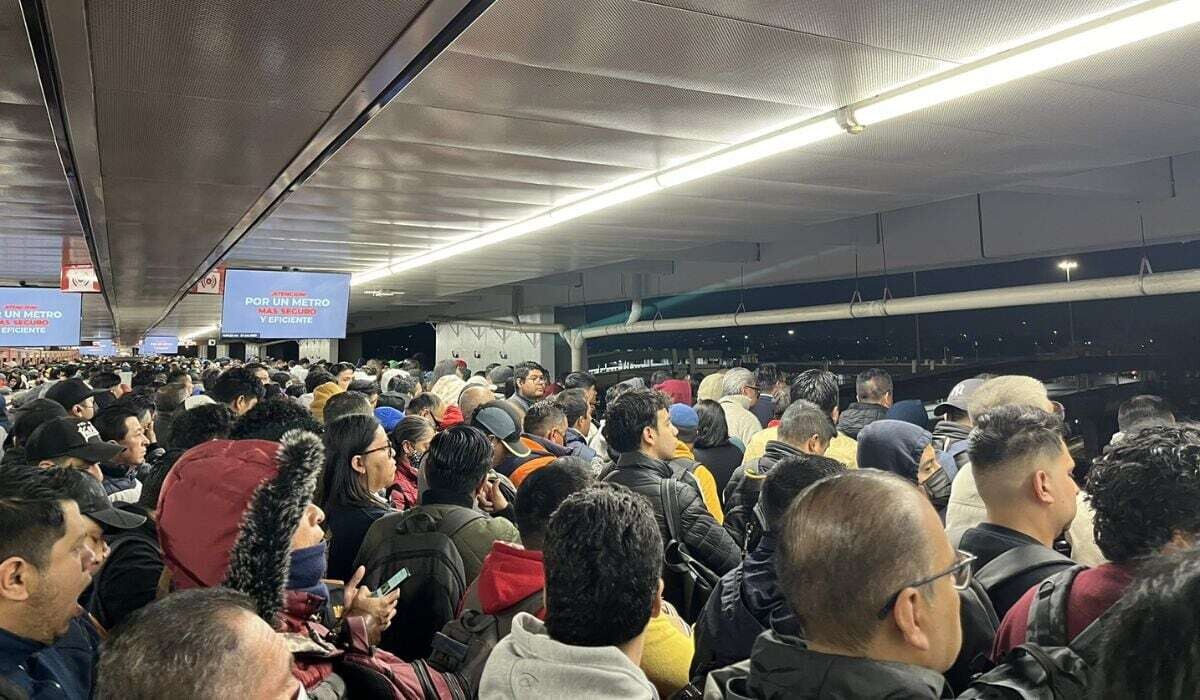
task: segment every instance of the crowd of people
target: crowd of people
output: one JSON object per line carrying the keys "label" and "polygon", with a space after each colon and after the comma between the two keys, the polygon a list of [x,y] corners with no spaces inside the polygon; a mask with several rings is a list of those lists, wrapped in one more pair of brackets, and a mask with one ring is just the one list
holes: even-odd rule
{"label": "crowd of people", "polygon": [[1193,697],[1200,692],[1200,541],[1200,429],[1179,420],[1161,397],[1137,396],[1119,406],[1120,431],[1092,463],[1080,466],[1067,448],[1064,409],[1033,376],[981,376],[963,380],[930,412],[919,398],[898,399],[888,373],[874,369],[856,376],[854,400],[843,407],[838,376],[817,368],[790,377],[770,364],[693,376],[667,371],[601,388],[587,371],[556,378],[536,361],[473,370],[453,358],[426,370],[417,362],[205,361],[183,358],[5,367],[0,372],[0,698],[790,698]]}

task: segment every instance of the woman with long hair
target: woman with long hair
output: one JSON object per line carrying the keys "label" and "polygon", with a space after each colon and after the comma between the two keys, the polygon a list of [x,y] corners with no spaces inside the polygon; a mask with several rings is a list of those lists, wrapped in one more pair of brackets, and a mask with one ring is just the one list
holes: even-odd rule
{"label": "woman with long hair", "polygon": [[717,401],[707,399],[697,402],[695,409],[699,418],[696,441],[693,447],[696,461],[708,467],[717,483],[717,491],[722,494],[733,473],[742,462],[743,450],[731,443],[725,413]]}
{"label": "woman with long hair", "polygon": [[371,525],[392,510],[388,502],[378,494],[395,481],[396,473],[395,449],[381,425],[373,415],[356,415],[343,416],[326,426],[325,437],[326,459],[320,485],[320,506],[324,510],[326,531],[331,535],[328,574],[331,578],[345,580],[353,574],[352,564],[362,541]]}
{"label": "woman with long hair", "polygon": [[390,436],[391,442],[395,450],[397,467],[394,482],[387,489],[390,502],[396,510],[403,510],[417,505],[419,496],[418,481],[418,470],[435,432],[433,423],[419,416],[408,416],[395,426]]}

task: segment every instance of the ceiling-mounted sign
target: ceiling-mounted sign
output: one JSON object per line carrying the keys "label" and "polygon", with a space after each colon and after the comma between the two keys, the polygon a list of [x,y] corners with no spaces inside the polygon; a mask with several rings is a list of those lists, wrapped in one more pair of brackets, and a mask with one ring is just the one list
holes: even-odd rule
{"label": "ceiling-mounted sign", "polygon": [[81,296],[52,289],[20,288],[0,288],[0,347],[27,347],[78,346],[80,342]]}
{"label": "ceiling-mounted sign", "polygon": [[91,264],[65,264],[61,266],[60,283],[60,290],[64,292],[81,293],[101,293],[101,285],[95,270]]}
{"label": "ceiling-mounted sign", "polygon": [[210,294],[214,295],[224,293],[224,288],[225,272],[224,268],[214,268],[201,278],[193,287],[190,291],[196,294]]}

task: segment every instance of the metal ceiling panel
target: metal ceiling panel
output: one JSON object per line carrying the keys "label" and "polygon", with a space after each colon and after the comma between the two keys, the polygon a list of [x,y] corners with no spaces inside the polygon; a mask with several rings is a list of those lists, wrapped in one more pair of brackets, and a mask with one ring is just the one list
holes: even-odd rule
{"label": "metal ceiling panel", "polygon": [[[1135,0],[999,0],[982,4],[959,0],[811,0],[500,0],[297,192],[231,252],[231,260],[349,271],[366,269],[388,255],[401,260],[415,249],[469,236],[635,174],[660,169],[734,141],[923,77],[948,66],[1131,4]],[[1200,148],[1200,89],[1190,75],[1200,31],[1134,46],[940,107],[755,163],[508,242],[502,248],[475,251],[378,281],[423,301],[542,276],[712,243],[794,240],[802,226],[1004,188],[1079,188],[1114,194],[1121,183],[1097,183],[1076,174]],[[355,290],[351,316],[394,307]],[[814,257],[839,248],[844,240],[814,242]],[[521,265],[496,265],[498,255]]]}
{"label": "metal ceiling panel", "polygon": [[789,0],[642,0],[649,2],[740,21],[787,29],[895,51],[961,62],[1003,49],[1026,38],[1047,33],[1098,14],[1106,14],[1136,3],[1141,0],[992,0],[981,3],[956,0],[810,0],[801,3]]}
{"label": "metal ceiling panel", "polygon": [[[950,67],[946,62],[811,33],[803,33],[756,23],[736,21],[648,2],[508,0],[500,3],[454,45],[455,51],[563,72],[606,77],[645,85],[794,105],[822,112],[861,99],[919,75]],[[653,91],[640,94],[639,105],[656,105]],[[519,31],[530,26],[559,28],[552,33]]]}
{"label": "metal ceiling panel", "polygon": [[[14,0],[0,0],[0,252],[0,286],[23,284],[57,288],[63,261],[88,261],[88,252],[55,144],[46,106],[43,102],[37,72],[18,3]],[[101,300],[99,307],[85,304],[84,325],[111,326],[111,320]]]}

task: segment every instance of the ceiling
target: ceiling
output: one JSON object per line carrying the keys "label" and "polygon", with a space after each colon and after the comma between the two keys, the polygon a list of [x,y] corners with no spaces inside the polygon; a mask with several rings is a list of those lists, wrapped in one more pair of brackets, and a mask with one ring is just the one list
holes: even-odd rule
{"label": "ceiling", "polygon": [[[421,22],[449,2],[257,3],[253,14],[233,0],[189,2],[63,0],[84,10],[105,216],[97,236],[107,247],[113,280],[108,292],[122,337],[138,336],[149,326],[184,333],[216,323],[220,306],[214,298],[181,295],[184,288],[218,259],[229,266],[358,272],[470,237],[620,180],[643,175],[1079,21],[1135,3],[1128,0],[1063,1],[843,0],[497,0],[325,162],[317,158],[366,84],[375,95],[380,71],[399,74],[402,63],[387,61],[408,38],[431,35]],[[677,252],[717,243],[788,241],[804,236],[806,226],[988,191],[1049,187],[1079,173],[1200,150],[1200,83],[1191,75],[1200,58],[1200,28],[1185,29],[870,128],[710,177],[520,238],[366,285],[403,292],[403,297],[375,298],[354,289],[350,319],[389,310],[400,323],[484,289],[627,260],[669,258]],[[64,247],[86,257],[83,235],[62,171],[15,0],[0,0],[0,57],[18,69],[0,74],[0,242],[25,254],[0,258],[0,279],[55,279]],[[102,304],[93,305],[88,332],[112,331]],[[55,40],[60,59],[70,68],[69,52]]]}

